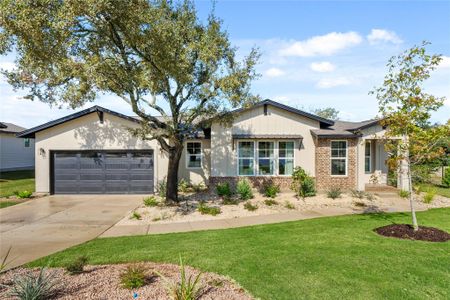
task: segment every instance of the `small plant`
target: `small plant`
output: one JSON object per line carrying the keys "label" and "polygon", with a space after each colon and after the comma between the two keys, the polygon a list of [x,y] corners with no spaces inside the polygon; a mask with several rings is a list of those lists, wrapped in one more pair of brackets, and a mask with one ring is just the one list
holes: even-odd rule
{"label": "small plant", "polygon": [[150,197],[144,198],[144,200],[143,201],[145,206],[150,207],[154,207],[158,205],[159,204],[156,198],[157,197],[151,196]]}
{"label": "small plant", "polygon": [[221,213],[221,211],[219,207],[217,207],[207,206],[205,203],[201,202],[198,207],[197,210],[203,215],[207,214],[210,215],[215,216]]}
{"label": "small plant", "polygon": [[127,266],[127,268],[124,272],[120,274],[120,280],[122,287],[126,288],[127,289],[134,289],[139,288],[145,285],[146,280],[147,270],[145,266],[141,264],[135,264]]}
{"label": "small plant", "polygon": [[432,202],[436,194],[436,190],[435,189],[431,189],[427,191],[423,198],[423,202],[427,204],[428,204]]}
{"label": "small plant", "polygon": [[264,195],[267,197],[271,198],[275,198],[280,191],[280,189],[278,185],[273,184],[269,184],[264,187]]}
{"label": "small plant", "polygon": [[365,195],[367,200],[368,199],[370,201],[371,201],[375,200],[375,196],[371,193],[366,193]]}
{"label": "small plant", "polygon": [[193,184],[191,185],[194,192],[200,192],[205,190],[206,189],[205,185],[201,182],[197,184]]}
{"label": "small plant", "polygon": [[409,192],[405,190],[400,190],[399,192],[399,196],[403,198],[408,198],[409,196]]}
{"label": "small plant", "polygon": [[47,272],[45,268],[41,268],[38,275],[34,274],[29,274],[18,276],[13,279],[13,284],[11,288],[8,293],[10,297],[19,299],[24,300],[30,300],[49,299],[54,295],[56,291],[56,286],[60,283],[55,278],[54,273]]}
{"label": "small plant", "polygon": [[7,251],[5,255],[0,263],[0,273],[4,271],[10,263],[9,261],[8,263],[8,259],[11,252],[12,247],[10,246]]}
{"label": "small plant", "polygon": [[302,168],[300,167],[296,167],[292,175],[292,180],[291,189],[299,196],[303,198],[307,197],[311,197],[316,195],[315,183],[313,178],[308,175],[306,171]]}
{"label": "small plant", "polygon": [[216,191],[218,195],[218,196],[223,197],[231,197],[232,194],[230,186],[228,182],[223,182],[225,183],[220,183],[216,185]]}
{"label": "small plant", "polygon": [[17,197],[22,199],[25,198],[30,198],[32,196],[32,192],[30,191],[28,191],[24,190],[26,191],[17,192],[17,191],[13,193],[17,196]]}
{"label": "small plant", "polygon": [[252,188],[250,182],[246,179],[243,179],[239,180],[236,187],[236,191],[239,196],[242,200],[247,200],[253,198],[253,193]]}
{"label": "small plant", "polygon": [[73,275],[82,273],[84,270],[84,268],[88,261],[88,257],[84,255],[77,257],[76,259],[66,265],[65,268],[67,272]]}
{"label": "small plant", "polygon": [[352,197],[360,199],[363,199],[365,196],[365,192],[360,190],[352,190],[351,193]]}
{"label": "small plant", "polygon": [[444,172],[444,176],[442,178],[442,185],[444,185],[446,187],[450,187],[450,167],[447,167]]}
{"label": "small plant", "polygon": [[353,202],[355,206],[360,207],[366,207],[366,204],[363,202],[359,201],[355,201]]}
{"label": "small plant", "polygon": [[244,208],[248,210],[249,211],[256,211],[258,208],[258,206],[253,204],[249,201],[248,201],[244,203]]}
{"label": "small plant", "polygon": [[180,257],[180,283],[173,283],[169,280],[163,275],[159,273],[157,273],[166,283],[166,288],[170,295],[172,299],[177,300],[194,300],[199,298],[201,289],[200,280],[202,273],[200,273],[196,276],[191,275],[187,276],[185,268],[181,256]]}
{"label": "small plant", "polygon": [[328,192],[327,190],[327,197],[332,199],[336,199],[341,197],[342,192],[340,188],[333,187],[335,188],[331,188]]}
{"label": "small plant", "polygon": [[414,185],[412,189],[413,189],[413,191],[416,195],[420,195],[423,191],[423,187],[420,185]]}
{"label": "small plant", "polygon": [[234,198],[226,196],[224,196],[222,202],[225,205],[236,205],[238,204],[238,200]]}
{"label": "small plant", "polygon": [[285,208],[290,209],[295,209],[295,207],[291,202],[287,201],[285,201],[285,206],[284,204]]}
{"label": "small plant", "polygon": [[158,183],[157,191],[159,196],[164,199],[165,199],[166,195],[167,186],[166,185],[166,179],[164,178],[163,180]]}
{"label": "small plant", "polygon": [[133,211],[132,216],[129,218],[132,219],[141,220],[142,218],[141,214],[136,211]]}
{"label": "small plant", "polygon": [[270,206],[277,205],[278,203],[278,202],[272,199],[268,199],[264,200],[265,205]]}
{"label": "small plant", "polygon": [[190,185],[183,177],[179,182],[178,185],[178,191],[183,192],[181,193],[185,193],[189,191]]}
{"label": "small plant", "polygon": [[369,180],[369,183],[374,184],[379,184],[379,177],[376,173],[372,173]]}

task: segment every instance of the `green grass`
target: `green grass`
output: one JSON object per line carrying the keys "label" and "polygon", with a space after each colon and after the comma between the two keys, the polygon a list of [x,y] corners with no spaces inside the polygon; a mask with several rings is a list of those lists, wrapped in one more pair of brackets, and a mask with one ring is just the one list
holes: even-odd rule
{"label": "green grass", "polygon": [[20,203],[21,202],[11,201],[4,201],[0,202],[0,209],[3,208],[15,205]]}
{"label": "green grass", "polygon": [[[357,215],[323,218],[276,224],[220,230],[129,237],[97,239],[33,262],[28,266],[62,266],[81,255],[88,255],[91,264],[101,264],[143,261],[150,261],[178,263],[180,252],[185,263],[203,270],[229,275],[255,296],[266,299],[450,299],[450,242],[442,243],[402,240],[380,236],[373,232],[374,228],[393,223],[410,223],[410,215],[406,213]],[[429,210],[417,214],[420,225],[437,227],[450,232],[450,208]]]}
{"label": "green grass", "polygon": [[427,184],[420,184],[421,187],[423,191],[426,191],[430,189],[434,189],[436,190],[436,194],[446,197],[450,198],[450,188],[442,186],[443,185]]}
{"label": "green grass", "polygon": [[33,192],[35,191],[35,187],[34,170],[26,170],[22,171],[18,171],[4,172],[0,173],[0,197],[8,197],[13,195],[15,191],[25,191],[25,190]]}

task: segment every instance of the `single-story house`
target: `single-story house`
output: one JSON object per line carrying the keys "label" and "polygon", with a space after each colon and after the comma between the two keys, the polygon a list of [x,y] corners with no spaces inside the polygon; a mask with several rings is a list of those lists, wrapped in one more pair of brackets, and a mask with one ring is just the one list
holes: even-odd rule
{"label": "single-story house", "polygon": [[[384,130],[377,120],[358,122],[333,121],[269,100],[264,100],[249,108],[232,111],[234,117],[231,125],[226,126],[216,121],[196,137],[186,141],[179,169],[179,177],[193,183],[203,183],[211,185],[225,181],[235,181],[241,177],[246,177],[256,185],[270,180],[284,188],[289,188],[292,170],[299,165],[315,178],[318,190],[326,190],[332,187],[363,190],[371,181],[383,185],[387,183],[386,153],[384,149],[382,137]],[[144,141],[132,136],[129,129],[140,125],[139,119],[121,114],[98,106],[94,106],[73,114],[24,131],[17,136],[24,138],[34,138],[36,145],[36,192],[47,193],[147,193],[155,191],[159,182],[163,181],[167,174],[168,157],[156,141]],[[401,188],[407,183],[403,178],[398,178],[398,184]]]}
{"label": "single-story house", "polygon": [[2,172],[6,171],[25,170],[34,169],[35,158],[34,157],[34,139],[30,138],[20,138],[16,137],[16,134],[25,130],[23,127],[10,123],[4,122],[0,122],[0,171]]}

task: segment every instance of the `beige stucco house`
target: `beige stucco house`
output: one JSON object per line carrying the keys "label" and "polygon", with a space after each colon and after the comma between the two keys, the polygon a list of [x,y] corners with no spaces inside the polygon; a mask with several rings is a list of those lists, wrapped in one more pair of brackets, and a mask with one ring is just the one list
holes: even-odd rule
{"label": "beige stucco house", "polygon": [[33,169],[35,161],[34,156],[34,140],[29,138],[20,138],[16,137],[16,134],[25,130],[25,128],[12,123],[0,122],[0,171],[4,172],[7,171],[26,170]]}
{"label": "beige stucco house", "polygon": [[[186,141],[179,169],[179,176],[190,182],[211,185],[224,181],[234,181],[244,176],[257,185],[269,180],[278,183],[283,188],[289,188],[291,172],[299,165],[315,178],[318,190],[324,190],[334,187],[363,190],[368,183],[387,184],[388,171],[385,162],[387,155],[384,149],[382,138],[384,131],[377,120],[358,122],[333,121],[269,100],[264,100],[250,108],[235,110],[232,124],[226,126],[216,122],[192,139]],[[140,125],[138,119],[120,114],[98,106],[90,108],[57,120],[52,121],[20,133],[19,137],[35,139],[36,181],[36,191],[43,193],[146,193],[156,191],[158,183],[164,180],[167,174],[168,158],[156,141],[143,141],[130,135],[129,129]],[[400,177],[397,182],[401,186],[406,183]]]}

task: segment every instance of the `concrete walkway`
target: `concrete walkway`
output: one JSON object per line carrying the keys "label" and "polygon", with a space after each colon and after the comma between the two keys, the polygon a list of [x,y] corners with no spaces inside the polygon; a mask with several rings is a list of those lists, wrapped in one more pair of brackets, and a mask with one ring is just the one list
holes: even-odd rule
{"label": "concrete walkway", "polygon": [[58,196],[54,195],[31,200],[17,205],[1,209],[0,214],[0,260],[4,257],[11,246],[10,259],[14,259],[7,267],[15,267],[42,257],[95,238],[100,235],[120,220],[131,210],[135,209],[142,201],[143,195],[90,195]]}
{"label": "concrete walkway", "polygon": [[[225,219],[194,221],[167,223],[144,225],[115,225],[103,233],[100,237],[113,237],[139,235],[156,234],[196,231],[203,230],[221,229],[232,228],[256,225],[277,223],[322,217],[365,213],[370,212],[378,211],[379,208],[375,207],[374,208],[368,207],[361,209],[343,208],[331,207],[312,210],[300,211],[295,211],[283,213],[272,214]],[[409,206],[406,201],[402,201],[397,205],[381,210],[387,212],[405,212],[409,211]]]}

